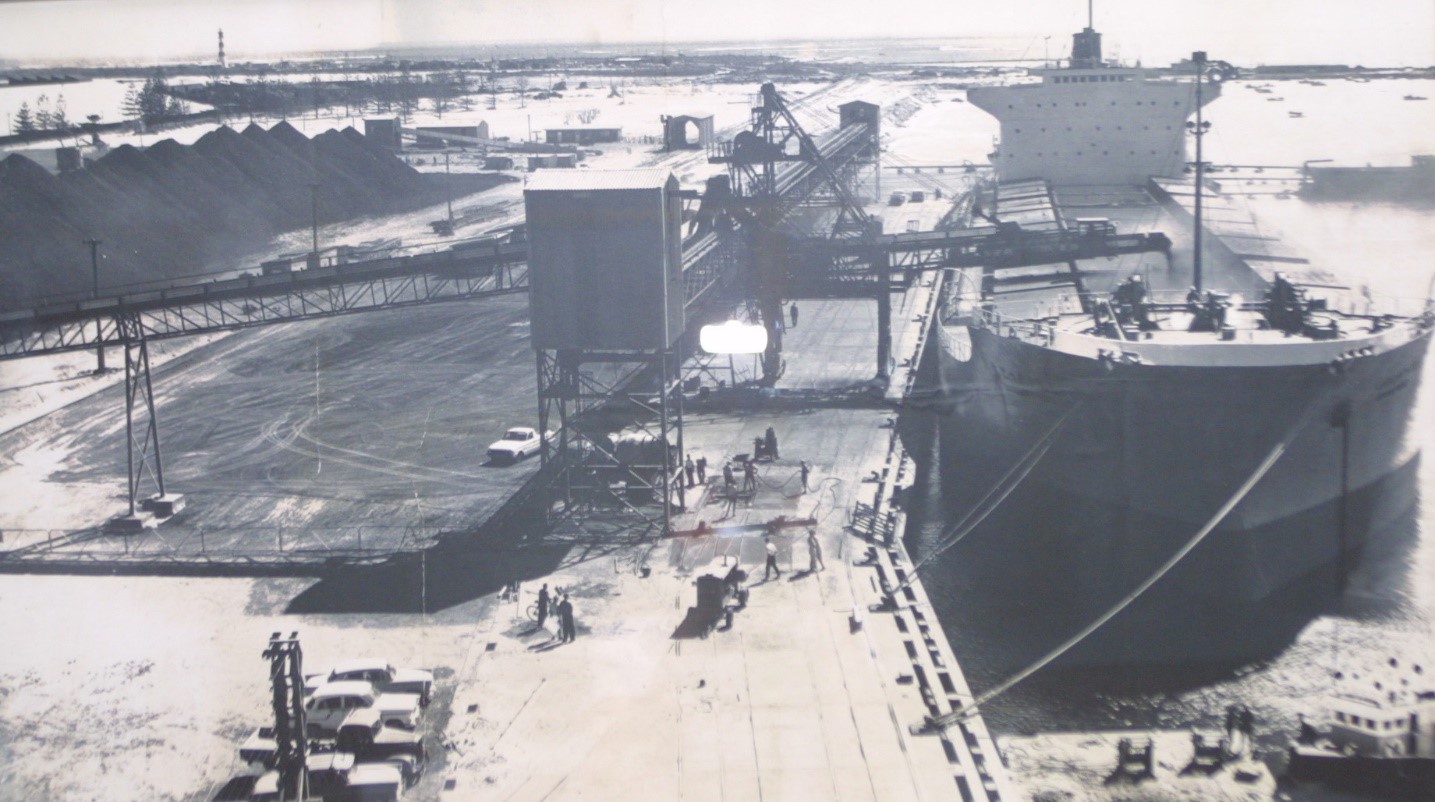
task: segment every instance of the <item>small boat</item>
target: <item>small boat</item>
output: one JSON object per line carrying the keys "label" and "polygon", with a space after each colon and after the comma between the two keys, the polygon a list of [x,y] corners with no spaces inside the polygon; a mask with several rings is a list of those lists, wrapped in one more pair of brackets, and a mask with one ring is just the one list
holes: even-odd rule
{"label": "small boat", "polygon": [[1278,97],[1271,97],[1267,98],[1268,101],[1273,102],[1281,102],[1285,98],[1277,96]]}
{"label": "small boat", "polygon": [[1404,96],[1404,100],[1411,101],[1423,101],[1428,99],[1424,96],[1416,95],[1412,94],[1408,94]]}
{"label": "small boat", "polygon": [[1435,686],[1418,663],[1404,668],[1398,659],[1392,658],[1375,672],[1336,674],[1336,689],[1328,698],[1316,724],[1301,715],[1300,731],[1290,749],[1289,772],[1292,778],[1384,794],[1417,795],[1409,798],[1430,798],[1435,792]]}
{"label": "small boat", "polygon": [[1303,118],[1303,112],[1292,110],[1288,112],[1288,116],[1292,118]]}

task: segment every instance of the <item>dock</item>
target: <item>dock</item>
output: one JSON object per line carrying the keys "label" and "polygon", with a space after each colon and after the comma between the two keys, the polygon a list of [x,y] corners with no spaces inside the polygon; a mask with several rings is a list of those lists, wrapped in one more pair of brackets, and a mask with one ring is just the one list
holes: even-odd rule
{"label": "dock", "polygon": [[[58,505],[55,493],[26,494],[0,560],[0,600],[34,665],[0,668],[0,676],[87,676],[81,704],[59,705],[73,691],[59,681],[6,700],[7,751],[23,769],[0,784],[78,798],[123,785],[138,798],[247,799],[277,762],[297,782],[306,746],[280,735],[275,760],[244,763],[237,746],[277,719],[304,731],[304,677],[356,656],[433,671],[433,693],[420,723],[426,768],[404,800],[828,800],[1000,802],[1018,797],[905,546],[903,496],[918,474],[896,425],[933,332],[950,242],[922,243],[926,261],[876,271],[841,254],[808,265],[799,318],[775,282],[759,281],[754,299],[733,292],[738,245],[710,207],[696,206],[686,235],[681,203],[695,199],[662,169],[548,175],[527,183],[524,240],[180,288],[102,302],[112,326],[92,326],[96,310],[68,304],[9,319],[9,359],[104,347],[125,349],[125,381],[59,407],[44,425],[0,434],[15,460],[0,472],[36,487],[61,470],[86,503]],[[744,190],[771,225],[836,176],[832,164],[874,171],[880,107],[852,98],[806,160],[782,165],[775,195]],[[94,465],[125,451],[127,521],[135,519],[141,479],[154,478],[164,499],[157,419],[164,413],[171,482],[196,501],[153,528],[95,526],[120,500]],[[790,319],[778,350],[716,362],[677,340],[736,302],[757,302],[769,333]],[[148,343],[251,326],[160,367],[161,387],[183,386],[183,401],[151,391]],[[532,416],[538,399],[538,455],[511,464],[482,445]],[[82,723],[121,707],[145,716],[125,743],[91,742]],[[620,441],[576,422],[602,398],[614,427],[655,425],[659,439]],[[559,638],[556,614],[540,620],[537,601],[540,589],[573,605],[575,637]],[[934,225],[943,208],[915,199],[896,214],[913,236]],[[673,455],[705,461],[706,475],[673,494]],[[771,84],[763,86],[765,120],[802,132]],[[629,204],[598,239],[584,219]],[[120,649],[87,649],[117,631],[132,633]],[[96,770],[59,771],[45,758],[53,753]],[[266,673],[257,658],[267,638],[266,658],[291,661]],[[123,400],[123,424],[102,408]],[[132,761],[106,762],[132,742]],[[442,301],[482,301],[480,313]],[[855,205],[837,219],[868,220]],[[738,174],[749,155],[728,153]],[[608,526],[629,513],[642,524]]]}
{"label": "dock", "polygon": [[[941,275],[930,273],[894,301],[895,369],[890,394],[867,403],[725,404],[720,398],[688,413],[687,452],[708,458],[707,482],[690,493],[690,509],[674,521],[675,537],[600,554],[572,554],[555,573],[525,581],[519,604],[474,628],[469,658],[457,669],[446,737],[453,745],[440,799],[630,799],[636,792],[653,799],[1016,800],[994,744],[979,716],[930,735],[920,731],[924,719],[957,709],[973,696],[918,580],[899,592],[894,611],[881,611],[884,594],[908,577],[911,563],[900,538],[905,514],[892,504],[894,490],[911,483],[915,468],[896,434],[894,405],[915,370],[940,288]],[[775,389],[776,398],[860,389],[870,376],[875,304],[860,300],[803,301],[803,323],[787,332],[789,369]],[[748,603],[708,634],[680,631],[701,575],[725,576],[735,564],[747,573]],[[761,464],[756,492],[730,510],[722,497],[720,465],[733,454],[747,452],[770,425],[778,437],[780,458]],[[541,584],[570,592],[579,635],[571,645],[554,641],[555,626],[524,625],[517,613]],[[814,519],[824,567],[811,570],[806,526],[771,526],[772,521]],[[766,579],[764,531],[772,531],[781,575]],[[813,467],[804,493],[799,469],[804,459]]]}

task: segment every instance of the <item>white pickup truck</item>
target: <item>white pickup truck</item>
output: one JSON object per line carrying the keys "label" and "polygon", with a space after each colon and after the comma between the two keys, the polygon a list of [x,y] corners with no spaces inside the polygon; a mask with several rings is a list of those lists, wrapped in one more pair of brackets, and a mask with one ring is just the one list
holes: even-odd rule
{"label": "white pickup truck", "polygon": [[507,430],[502,439],[491,443],[487,450],[487,455],[493,463],[509,463],[518,461],[529,455],[538,453],[542,447],[543,442],[553,436],[552,432],[548,432],[541,436],[536,429],[529,427],[514,427]]}

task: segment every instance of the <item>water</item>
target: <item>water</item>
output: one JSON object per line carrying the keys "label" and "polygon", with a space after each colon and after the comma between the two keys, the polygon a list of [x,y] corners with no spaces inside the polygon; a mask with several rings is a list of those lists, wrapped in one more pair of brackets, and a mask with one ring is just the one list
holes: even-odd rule
{"label": "water", "polygon": [[[1309,623],[1286,650],[1270,662],[1216,673],[1175,667],[1156,671],[1108,671],[1044,670],[987,707],[988,722],[999,732],[1015,733],[1043,729],[1104,729],[1137,726],[1218,726],[1227,703],[1251,704],[1260,722],[1262,747],[1277,750],[1313,699],[1330,690],[1330,671],[1380,662],[1391,655],[1435,661],[1435,458],[1435,364],[1427,364],[1413,425],[1425,451],[1418,482],[1424,499],[1401,543],[1385,553],[1368,553],[1339,603]],[[1234,81],[1207,112],[1215,127],[1206,152],[1215,163],[1291,165],[1310,159],[1334,159],[1347,164],[1402,164],[1413,154],[1435,152],[1435,103],[1402,100],[1405,94],[1433,95],[1431,81],[1392,80],[1361,83],[1330,81],[1326,87],[1275,81],[1276,103]],[[1266,195],[1246,201],[1262,225],[1353,286],[1368,284],[1377,296],[1412,301],[1426,298],[1435,266],[1435,210],[1374,203],[1314,204]],[[984,662],[981,643],[974,643],[962,625],[973,616],[1001,614],[963,597],[951,574],[935,564],[923,579],[967,673],[978,693],[1005,678],[1005,670]],[[951,157],[954,142],[964,159],[987,144],[997,125],[966,104],[946,103],[921,113],[950,123],[971,122],[978,129],[948,132],[944,153],[941,138],[929,130],[905,137],[922,158]],[[918,554],[937,540],[959,511],[944,508],[935,471],[917,494],[908,542]],[[1002,533],[978,531],[942,559],[961,560],[961,550],[981,538],[999,539]],[[1031,660],[1058,642],[1059,638],[1030,652]],[[1306,116],[1292,119],[1286,112],[1294,107]]]}

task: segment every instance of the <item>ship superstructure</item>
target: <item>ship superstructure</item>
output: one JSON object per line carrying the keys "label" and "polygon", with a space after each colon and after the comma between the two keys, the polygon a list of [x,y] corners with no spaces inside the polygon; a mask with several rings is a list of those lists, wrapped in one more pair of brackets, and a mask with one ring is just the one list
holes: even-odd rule
{"label": "ship superstructure", "polygon": [[[1102,60],[1100,34],[1089,27],[1074,35],[1072,55],[1067,68],[1032,70],[1040,81],[997,87],[980,87],[969,90],[969,101],[1000,120],[1000,143],[990,156],[1000,182],[1043,179],[1055,187],[1103,185],[1142,185],[1153,176],[1177,177],[1185,168],[1185,120],[1194,112],[1196,103],[1193,83],[1159,78],[1144,68],[1113,65]],[[1219,84],[1208,85],[1202,99],[1205,104],[1219,97]]]}

